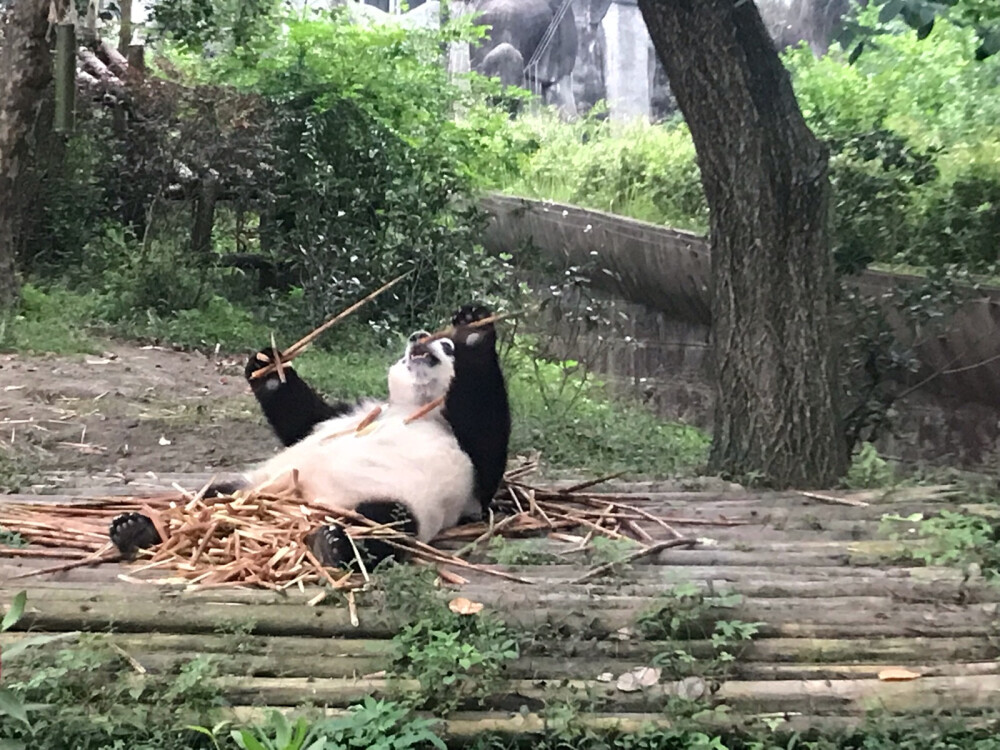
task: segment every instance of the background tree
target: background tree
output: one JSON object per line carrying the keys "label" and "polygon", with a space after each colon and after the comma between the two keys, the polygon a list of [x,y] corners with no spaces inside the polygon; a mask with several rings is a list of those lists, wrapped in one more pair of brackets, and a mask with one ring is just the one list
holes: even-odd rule
{"label": "background tree", "polygon": [[639,0],[639,5],[681,111],[692,133],[710,212],[713,282],[713,333],[717,393],[710,469],[727,475],[753,478],[778,486],[829,485],[846,470],[847,454],[838,411],[837,350],[834,333],[835,280],[827,231],[829,189],[827,152],[806,126],[787,75],[754,3],[729,0]]}
{"label": "background tree", "polygon": [[31,153],[32,133],[52,77],[52,63],[46,36],[49,27],[48,16],[51,3],[47,0],[13,0],[0,17],[0,137],[0,308],[9,308],[17,299],[16,259],[23,239],[24,213],[32,203],[35,182],[31,173]]}

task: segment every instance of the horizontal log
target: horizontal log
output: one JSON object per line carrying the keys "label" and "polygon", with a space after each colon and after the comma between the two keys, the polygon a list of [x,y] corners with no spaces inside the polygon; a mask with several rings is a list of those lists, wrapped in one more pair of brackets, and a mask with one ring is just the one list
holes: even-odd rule
{"label": "horizontal log", "polygon": [[[859,638],[847,639],[789,638],[758,638],[746,644],[739,652],[739,665],[761,664],[777,673],[785,664],[796,669],[801,665],[822,668],[839,669],[856,665],[928,665],[931,670],[943,666],[983,662],[994,664],[1000,655],[1000,647],[988,639],[968,637],[952,638],[915,637],[911,638]],[[305,655],[315,664],[343,659],[345,664],[364,664],[358,670],[366,674],[383,668],[394,647],[390,640],[381,639],[238,635],[149,633],[117,633],[108,635],[112,642],[131,654],[175,654],[182,660],[201,654],[228,657],[235,653],[266,657],[287,666],[294,657]],[[715,651],[707,639],[678,642],[619,640],[594,641],[570,637],[523,644],[522,652],[527,669],[540,674],[558,669],[545,660],[568,661],[581,659],[604,663],[619,662],[633,666],[649,663],[656,654],[683,648],[697,658],[709,659]],[[12,643],[35,634],[11,632],[4,634],[5,643]],[[601,666],[598,673],[610,670]]]}
{"label": "horizontal log", "polygon": [[[870,709],[881,707],[892,712],[971,710],[990,710],[1000,703],[1000,674],[938,677],[924,677],[904,682],[890,682],[874,679],[852,680],[820,680],[726,681],[712,698],[713,702],[725,705],[740,713],[797,712],[824,715],[861,715]],[[412,691],[418,689],[417,683],[409,680],[391,681],[379,679],[236,678],[220,678],[219,685],[229,701],[281,706],[292,706],[310,703],[328,706],[346,707],[370,695],[387,696],[394,690]],[[517,709],[521,704],[536,709],[560,700],[573,700],[585,696],[613,710],[643,711],[662,709],[679,688],[675,683],[658,684],[641,691],[621,692],[614,684],[589,680],[511,680],[484,702],[485,707]]]}
{"label": "horizontal log", "polygon": [[[309,654],[263,655],[243,653],[238,645],[231,644],[228,653],[152,651],[147,648],[126,650],[130,657],[151,672],[172,674],[198,656],[217,656],[215,663],[220,675],[253,677],[326,679],[357,678],[380,673],[390,667],[390,656],[343,656],[323,658]],[[571,658],[533,655],[529,654],[507,664],[504,671],[510,679],[555,681],[562,680],[593,680],[606,673],[617,677],[640,666],[649,666],[652,655],[639,664],[636,660],[597,655]],[[827,664],[772,664],[743,661],[743,653],[730,674],[732,678],[743,681],[778,680],[844,680],[875,679],[888,667],[899,667],[899,663]],[[901,665],[924,677],[992,675],[1000,673],[1000,663],[993,661],[968,663],[929,664],[918,662]]]}
{"label": "horizontal log", "polygon": [[[346,607],[275,606],[267,603],[241,604],[200,600],[196,597],[161,595],[138,586],[132,591],[119,590],[90,595],[62,596],[58,588],[36,590],[20,627],[50,630],[105,630],[111,626],[121,632],[206,632],[237,619],[255,623],[255,633],[275,635],[325,635],[384,636],[396,631],[399,621],[374,609],[359,607],[360,627],[352,627]],[[933,636],[984,636],[994,631],[997,603],[946,607],[920,603],[898,604],[888,597],[844,597],[825,599],[744,599],[737,610],[706,611],[705,627],[718,618],[761,622],[761,636],[825,637],[922,635]],[[633,629],[638,616],[649,609],[649,602],[640,598],[606,603],[606,608],[598,608],[595,601],[582,598],[572,603],[566,599],[541,604],[523,591],[516,594],[500,589],[487,604],[492,610],[500,612],[511,625],[532,629],[545,625],[562,625],[583,636],[603,637],[627,627]],[[16,589],[5,587],[0,593],[10,597]]]}
{"label": "horizontal log", "polygon": [[[848,596],[888,596],[900,602],[916,601],[954,603],[958,601],[981,602],[1000,602],[1000,589],[985,582],[963,584],[959,570],[947,570],[942,576],[927,575],[928,569],[918,568],[908,570],[914,575],[887,575],[885,570],[872,574],[824,576],[827,569],[811,568],[800,577],[783,573],[730,567],[708,568],[689,566],[661,571],[646,568],[629,571],[620,578],[591,581],[572,587],[568,581],[581,575],[586,570],[579,566],[517,568],[517,574],[538,582],[531,588],[538,597],[550,595],[553,589],[561,596],[597,598],[608,596],[645,597],[651,604],[675,583],[690,582],[707,592],[736,592],[748,597],[813,599]],[[68,558],[19,558],[15,560],[0,560],[0,579],[13,589],[29,587],[34,595],[43,596],[46,590],[59,589],[67,599],[73,596],[72,591],[81,591],[88,595],[137,587],[116,579],[117,574],[131,570],[117,564],[75,569],[58,575],[11,580],[13,576],[67,562]],[[184,596],[206,597],[198,600],[256,603],[271,601],[271,592],[240,589],[214,589]],[[465,596],[479,601],[495,588],[490,577],[473,572],[461,571],[471,582],[458,589]],[[307,594],[293,591],[281,603],[307,601],[319,592],[316,587],[307,587]]]}

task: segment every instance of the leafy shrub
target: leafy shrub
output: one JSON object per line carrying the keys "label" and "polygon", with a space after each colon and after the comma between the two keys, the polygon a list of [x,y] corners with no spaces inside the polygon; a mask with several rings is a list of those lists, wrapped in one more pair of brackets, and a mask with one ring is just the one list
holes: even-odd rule
{"label": "leafy shrub", "polygon": [[[481,160],[477,145],[504,122],[476,102],[485,89],[474,77],[471,95],[452,83],[440,62],[441,33],[353,21],[343,8],[331,14],[279,19],[284,22],[271,36],[255,38],[251,65],[246,57],[224,57],[208,67],[192,66],[193,72],[219,79],[263,97],[279,113],[272,132],[277,151],[273,163],[275,205],[261,228],[295,265],[313,318],[317,320],[405,270],[410,272],[404,292],[382,298],[367,309],[398,328],[448,314],[457,299],[503,293],[508,281],[504,264],[484,253],[477,243],[486,218],[474,199],[474,175]],[[472,113],[460,126],[451,114],[460,105]]]}
{"label": "leafy shrub", "polygon": [[858,452],[853,458],[846,477],[844,481],[847,487],[855,489],[867,488],[872,489],[891,487],[896,481],[895,473],[886,460],[880,457],[874,445],[865,441]]}
{"label": "leafy shrub", "polygon": [[1000,172],[995,165],[973,164],[949,185],[948,189],[930,197],[927,204],[922,240],[916,249],[907,255],[907,259],[914,265],[960,264],[973,271],[995,271],[1000,260]]}
{"label": "leafy shrub", "polygon": [[915,214],[918,187],[938,177],[930,155],[918,152],[896,133],[877,127],[871,130],[855,132],[839,140],[832,140],[831,181],[833,189],[834,213],[832,247],[838,270],[845,275],[862,270],[874,261],[905,257],[911,252],[913,242],[920,232]]}
{"label": "leafy shrub", "polygon": [[385,564],[379,568],[378,584],[389,612],[408,621],[394,638],[395,653],[391,673],[395,677],[415,680],[421,685],[418,694],[406,696],[418,708],[431,708],[440,715],[453,711],[463,702],[483,698],[496,692],[508,662],[519,657],[519,644],[515,635],[495,614],[484,612],[472,615],[461,615],[452,611],[434,588],[434,569],[416,569],[412,566]]}
{"label": "leafy shrub", "polygon": [[[446,745],[433,731],[436,725],[435,720],[413,717],[409,708],[398,703],[366,697],[362,703],[352,706],[345,716],[318,721],[310,725],[304,717],[300,717],[293,723],[278,711],[271,711],[264,725],[231,731],[231,736],[241,750],[348,750],[352,748],[369,748],[373,750],[416,750],[433,747],[445,750]],[[213,731],[201,730],[213,737]]]}
{"label": "leafy shrub", "polygon": [[0,713],[0,745],[6,739],[16,748],[19,741],[39,750],[71,747],[80,750],[96,750],[109,747],[126,747],[152,750],[165,747],[189,748],[208,747],[196,734],[185,728],[185,719],[206,717],[220,702],[210,679],[214,672],[210,664],[203,660],[195,660],[181,667],[176,674],[135,676],[124,658],[98,637],[81,637],[77,645],[54,652],[43,651],[8,661],[6,653],[4,675],[8,690],[23,705],[34,708],[28,724],[19,717]]}
{"label": "leafy shrub", "polygon": [[889,530],[889,537],[895,540],[908,540],[913,538],[904,532],[890,530],[903,525],[920,538],[924,544],[909,548],[907,552],[909,556],[928,565],[965,566],[974,562],[988,578],[1000,577],[1000,522],[984,516],[947,510],[929,516],[919,513],[904,517],[889,513],[883,517],[883,523]]}

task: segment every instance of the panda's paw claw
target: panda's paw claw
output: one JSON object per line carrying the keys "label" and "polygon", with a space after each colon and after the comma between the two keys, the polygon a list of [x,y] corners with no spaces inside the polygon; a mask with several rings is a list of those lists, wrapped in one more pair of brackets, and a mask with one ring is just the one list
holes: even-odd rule
{"label": "panda's paw claw", "polygon": [[109,536],[112,542],[124,556],[133,556],[136,551],[154,546],[162,541],[155,526],[150,518],[140,513],[132,512],[119,515],[112,519],[109,530]]}

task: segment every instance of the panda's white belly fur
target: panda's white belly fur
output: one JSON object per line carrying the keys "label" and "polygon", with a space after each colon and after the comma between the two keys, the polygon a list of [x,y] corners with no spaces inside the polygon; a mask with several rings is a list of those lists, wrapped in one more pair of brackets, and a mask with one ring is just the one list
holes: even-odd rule
{"label": "panda's white belly fur", "polygon": [[[260,488],[272,483],[283,484],[291,478],[293,470],[298,470],[298,488],[306,499],[337,508],[352,509],[365,500],[396,500],[406,505],[417,520],[420,540],[429,541],[443,529],[456,525],[465,509],[472,507],[474,475],[470,459],[461,449],[439,410],[407,424],[402,421],[414,411],[414,406],[399,407],[371,402],[362,405],[349,415],[326,421],[318,425],[311,435],[277,455],[249,475],[252,484]],[[374,424],[360,434],[353,432],[358,424],[378,404],[383,411]]]}

